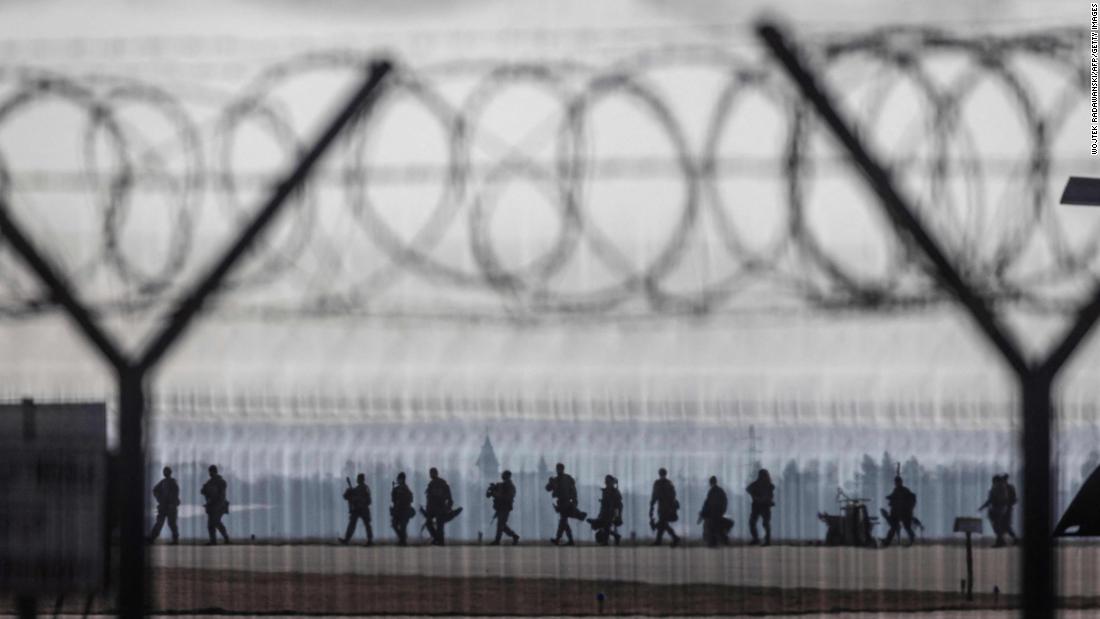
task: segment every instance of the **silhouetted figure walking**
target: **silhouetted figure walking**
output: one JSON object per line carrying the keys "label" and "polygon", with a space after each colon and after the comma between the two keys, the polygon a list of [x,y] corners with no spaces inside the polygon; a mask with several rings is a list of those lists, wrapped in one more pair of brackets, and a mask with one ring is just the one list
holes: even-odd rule
{"label": "silhouetted figure walking", "polygon": [[703,535],[708,546],[715,547],[720,543],[729,545],[729,532],[732,528],[734,521],[724,516],[728,506],[728,498],[723,489],[718,486],[717,476],[711,476],[709,480],[710,487],[699,515],[699,522],[703,523]]}
{"label": "silhouetted figure walking", "polygon": [[176,480],[172,478],[172,471],[170,467],[163,467],[163,478],[154,487],[152,492],[157,502],[157,516],[149,537],[150,543],[157,539],[166,520],[172,537],[172,545],[178,544],[179,535],[177,523],[178,508],[180,504],[179,487]]}
{"label": "silhouetted figure walking", "polygon": [[1019,542],[1018,537],[1015,532],[1012,525],[1014,507],[1017,502],[1017,492],[1015,486],[1008,481],[1008,474],[1001,474],[1008,494],[1008,506],[1002,516],[1002,528],[1008,535],[1012,537],[1014,543]]}
{"label": "silhouetted figure walking", "polygon": [[556,463],[556,476],[549,479],[546,489],[556,501],[554,507],[559,516],[558,527],[555,536],[550,541],[555,544],[559,544],[564,534],[568,540],[566,545],[573,545],[574,541],[571,529],[568,522],[569,517],[584,520],[588,513],[579,510],[576,484],[573,477],[565,473],[564,463]]}
{"label": "silhouetted figure walking", "polygon": [[1010,535],[1015,543],[1018,539],[1011,525],[1013,507],[1017,501],[1015,487],[1008,483],[1008,474],[993,476],[992,486],[988,494],[987,500],[978,510],[988,509],[987,514],[996,537],[993,547],[1002,547],[1006,545],[1005,534]]}
{"label": "silhouetted figure walking", "polygon": [[413,494],[411,490],[406,484],[406,477],[404,472],[400,472],[393,484],[391,492],[391,505],[390,509],[391,525],[397,536],[399,545],[403,546],[407,545],[407,526],[409,522],[415,515],[415,511],[413,507]]}
{"label": "silhouetted figure walking", "polygon": [[886,497],[890,507],[889,513],[882,509],[883,515],[890,526],[887,536],[883,541],[883,548],[888,547],[896,535],[900,542],[900,528],[904,527],[909,538],[910,546],[915,542],[915,535],[912,528],[915,519],[914,512],[917,500],[916,495],[903,485],[903,480],[899,475],[894,478],[895,487],[892,493]]}
{"label": "silhouetted figure walking", "polygon": [[453,510],[453,500],[450,488],[446,481],[439,477],[437,469],[432,467],[429,472],[430,479],[426,489],[426,506],[422,513],[426,519],[425,525],[432,538],[432,545],[445,545],[444,527],[446,523],[454,517],[460,510]]}
{"label": "silhouetted figure walking", "polygon": [[[653,545],[661,545],[663,535],[666,531],[671,536],[671,546],[677,546],[680,540],[670,525],[670,523],[677,521],[679,505],[673,484],[667,477],[667,472],[666,468],[659,468],[659,477],[653,485],[649,510],[650,514],[650,528],[656,531],[656,539]],[[656,506],[656,518],[653,516]]]}
{"label": "silhouetted figure walking", "polygon": [[605,476],[605,485],[601,492],[600,510],[596,518],[587,519],[595,532],[595,537],[598,544],[607,545],[613,536],[616,545],[620,544],[621,536],[616,529],[622,525],[623,498],[617,487],[617,479],[610,474]]}
{"label": "silhouetted figure walking", "polygon": [[758,477],[745,488],[752,500],[751,511],[749,521],[749,526],[753,544],[761,544],[757,528],[757,522],[762,520],[765,536],[763,545],[768,546],[771,542],[771,514],[774,504],[774,496],[775,486],[771,481],[769,472],[765,469],[761,469],[758,473]]}
{"label": "silhouetted figure walking", "polygon": [[514,501],[516,493],[516,488],[511,480],[512,474],[508,469],[501,473],[501,482],[491,483],[487,490],[486,497],[492,499],[493,504],[494,516],[496,523],[496,532],[494,540],[490,545],[499,545],[502,537],[505,533],[513,539],[513,545],[518,544],[519,536],[507,525],[510,514],[514,507]]}
{"label": "silhouetted figure walking", "polygon": [[343,498],[348,502],[349,520],[344,536],[338,540],[345,545],[352,539],[358,521],[363,520],[367,538],[366,546],[372,545],[373,539],[373,531],[371,521],[370,507],[372,502],[370,490],[365,481],[365,475],[361,473],[357,475],[357,483],[353,488],[350,484],[350,480],[348,480],[349,487],[344,491]]}
{"label": "silhouetted figure walking", "polygon": [[226,496],[227,483],[219,474],[216,465],[211,465],[208,470],[210,477],[203,485],[200,492],[206,501],[204,505],[207,516],[207,526],[209,537],[208,545],[216,545],[216,532],[220,532],[226,544],[231,543],[225,526],[222,522],[222,517],[229,513],[229,503]]}

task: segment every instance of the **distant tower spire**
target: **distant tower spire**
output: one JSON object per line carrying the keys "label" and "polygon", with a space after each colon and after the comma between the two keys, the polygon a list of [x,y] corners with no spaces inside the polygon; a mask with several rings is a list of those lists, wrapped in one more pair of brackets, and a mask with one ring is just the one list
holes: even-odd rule
{"label": "distant tower spire", "polygon": [[495,455],[494,449],[487,434],[481,448],[480,453],[475,464],[481,475],[483,481],[496,479],[499,474],[499,463]]}

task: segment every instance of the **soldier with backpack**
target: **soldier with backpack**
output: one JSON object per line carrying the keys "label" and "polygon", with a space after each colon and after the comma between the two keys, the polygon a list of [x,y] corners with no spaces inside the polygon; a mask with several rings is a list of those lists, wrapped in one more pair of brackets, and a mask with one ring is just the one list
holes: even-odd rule
{"label": "soldier with backpack", "polygon": [[881,510],[884,517],[890,526],[887,536],[882,543],[883,548],[888,547],[896,535],[900,541],[900,530],[903,526],[909,538],[910,546],[915,542],[915,535],[912,527],[915,521],[919,524],[914,515],[917,498],[915,494],[904,485],[902,477],[899,475],[894,478],[895,487],[892,493],[886,497],[890,507],[889,512]]}
{"label": "soldier with backpack", "polygon": [[363,521],[366,532],[366,546],[372,545],[373,537],[373,531],[371,521],[370,506],[372,501],[369,487],[365,482],[365,475],[361,472],[357,477],[357,484],[353,487],[348,479],[348,488],[344,491],[343,498],[348,502],[349,520],[344,536],[338,540],[343,544],[347,544],[351,539],[359,520]]}
{"label": "soldier with backpack", "polygon": [[493,502],[494,518],[496,522],[496,533],[492,545],[499,545],[503,535],[506,534],[513,538],[513,545],[518,544],[519,536],[508,525],[508,519],[513,508],[516,491],[515,486],[511,480],[512,475],[510,471],[506,470],[502,472],[500,482],[490,484],[486,494],[487,498],[491,498]]}
{"label": "soldier with backpack", "polygon": [[757,522],[762,520],[765,536],[762,546],[768,546],[771,542],[771,511],[775,504],[774,499],[775,487],[770,478],[770,473],[765,469],[760,469],[757,479],[746,487],[746,491],[752,499],[751,510],[749,521],[749,526],[753,545],[761,544],[757,529]]}
{"label": "soldier with backpack", "polygon": [[711,476],[709,480],[710,488],[700,511],[698,521],[703,523],[703,530],[704,538],[708,546],[715,547],[720,544],[730,545],[729,532],[734,524],[731,519],[725,517],[725,513],[728,507],[728,498],[724,490],[720,487],[716,476]]}
{"label": "soldier with backpack", "polygon": [[163,467],[163,478],[154,487],[152,491],[157,503],[157,515],[155,523],[148,539],[150,543],[157,539],[166,520],[171,533],[173,546],[178,544],[179,534],[177,523],[179,500],[179,487],[176,480],[172,478],[172,469],[168,467]]}
{"label": "soldier with backpack", "polygon": [[579,510],[576,483],[573,477],[565,473],[565,466],[561,463],[556,463],[556,476],[550,478],[546,486],[547,490],[555,500],[554,508],[559,517],[558,526],[555,537],[550,540],[553,544],[558,545],[563,535],[567,537],[568,541],[565,545],[574,545],[572,531],[568,522],[569,517],[584,521],[588,513]]}
{"label": "soldier with backpack", "polygon": [[441,546],[445,544],[444,528],[446,524],[461,512],[461,508],[453,509],[453,500],[450,487],[439,475],[437,469],[433,467],[429,472],[430,479],[426,489],[426,505],[422,512],[426,520],[425,526],[432,538],[431,544]]}
{"label": "soldier with backpack", "polygon": [[[656,531],[656,539],[652,545],[661,545],[663,535],[666,531],[671,538],[671,544],[674,548],[681,541],[669,524],[678,520],[679,505],[676,495],[676,491],[671,481],[667,477],[667,471],[664,467],[658,470],[659,478],[654,482],[651,494],[650,509],[650,528]],[[654,513],[656,507],[656,518]]]}
{"label": "soldier with backpack", "polygon": [[595,532],[596,542],[601,545],[607,545],[613,536],[616,545],[620,544],[621,536],[616,529],[622,525],[623,498],[617,487],[618,480],[608,473],[605,477],[605,485],[601,492],[600,511],[596,518],[587,519]]}
{"label": "soldier with backpack", "polygon": [[230,543],[226,527],[221,521],[223,517],[229,513],[229,503],[226,496],[227,488],[227,483],[224,478],[219,475],[217,466],[211,465],[208,469],[210,478],[205,482],[200,491],[206,502],[204,506],[207,516],[207,526],[209,537],[208,545],[216,545],[216,532],[220,532],[226,544]]}
{"label": "soldier with backpack", "polygon": [[400,472],[397,476],[391,491],[391,505],[390,509],[391,525],[398,538],[398,545],[403,546],[407,545],[407,523],[416,515],[413,506],[413,494],[411,490],[406,484],[406,476],[404,472]]}
{"label": "soldier with backpack", "polygon": [[1005,537],[1006,533],[1011,536],[1014,542],[1019,541],[1011,525],[1013,507],[1017,501],[1015,489],[1008,481],[1008,474],[994,476],[986,501],[978,510],[988,509],[987,514],[996,537],[993,547],[1002,547],[1006,545]]}

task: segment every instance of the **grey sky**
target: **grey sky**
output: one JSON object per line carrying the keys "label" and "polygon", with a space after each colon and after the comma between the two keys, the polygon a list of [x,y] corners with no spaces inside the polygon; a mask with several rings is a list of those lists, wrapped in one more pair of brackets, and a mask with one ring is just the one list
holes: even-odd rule
{"label": "grey sky", "polygon": [[[203,321],[162,369],[156,386],[163,390],[360,393],[370,389],[587,393],[598,391],[660,395],[791,397],[951,398],[966,394],[1005,402],[1013,397],[1007,375],[993,354],[953,308],[875,315],[818,311],[770,284],[740,296],[731,311],[701,319],[661,317],[631,320],[509,322],[497,299],[416,277],[401,279],[365,316],[211,317]],[[198,126],[204,161],[216,155],[209,129],[226,102],[245,91],[258,70],[313,49],[390,49],[408,64],[431,69],[453,59],[572,59],[597,65],[669,45],[716,48],[751,58],[759,53],[747,27],[765,3],[620,1],[498,2],[223,2],[151,3],[110,0],[93,4],[70,1],[4,3],[0,8],[0,44],[6,67],[32,65],[78,77],[112,74],[159,86],[176,95]],[[1086,26],[1086,4],[1016,2],[830,3],[799,1],[778,8],[803,32],[815,36],[890,23],[945,26],[965,32]],[[109,392],[110,378],[62,320],[46,317],[0,321],[0,377],[8,394]],[[655,261],[652,247],[672,227],[682,185],[635,178],[594,188],[588,198],[613,205],[593,215],[631,265]],[[840,171],[814,188],[812,217],[828,249],[855,273],[882,278],[889,245],[876,241],[877,215],[853,177]],[[0,153],[9,169],[80,171],[79,130],[72,111],[39,110],[0,131]],[[520,182],[496,187],[495,250],[508,265],[526,265],[553,247],[556,219],[543,190]],[[83,199],[27,188],[16,205],[70,267],[97,256],[96,214]],[[670,157],[669,137],[653,126],[645,108],[621,99],[593,111],[593,122],[608,129],[588,145],[599,156],[630,154]],[[328,207],[340,198],[319,191],[318,221],[332,244],[312,246],[295,265],[293,283],[263,291],[278,301],[325,286],[331,247],[360,237],[346,214]],[[508,151],[495,137],[538,134],[547,96],[521,89],[496,100],[484,127],[492,136],[475,136],[474,162]],[[141,268],[156,270],[172,237],[171,195],[140,186],[135,197],[169,210],[133,208],[123,245]],[[398,110],[371,150],[401,164],[439,162],[431,148],[402,147],[403,143],[443,144],[427,117]],[[1012,225],[1013,176],[991,175],[985,212],[960,214],[960,227],[943,228],[961,250],[980,244],[983,231]],[[234,219],[215,196],[202,200],[186,272],[193,274],[220,246]],[[304,136],[348,76],[335,72],[278,93],[296,110],[296,127]],[[435,186],[394,185],[376,195],[398,233],[413,235]],[[678,118],[701,118],[701,95],[714,96],[720,83],[704,69],[656,72],[650,78],[668,89],[699,89],[673,99]],[[1086,147],[1082,115],[1055,142],[1057,174],[1100,172],[1095,161],[1080,157]],[[760,132],[727,142],[728,154],[775,157],[764,112],[734,128]],[[264,173],[280,162],[264,138],[244,134],[232,163]],[[668,276],[672,288],[720,278],[728,266],[712,248],[688,261],[706,266]],[[739,214],[748,244],[761,246],[786,221],[770,210]],[[1068,391],[1077,397],[1095,393],[1093,367],[1100,350],[1091,343],[1071,369]],[[135,110],[124,121],[143,128],[149,146],[172,138],[170,125],[153,111]],[[592,259],[585,259],[555,283],[565,290],[585,292],[602,282]],[[1015,321],[1022,338],[1038,348],[1057,330],[1054,320],[1026,315]],[[473,258],[448,251],[467,242],[460,236],[440,243],[436,258],[461,272]],[[751,179],[724,189],[763,199],[783,189]],[[1017,154],[1020,141],[985,127],[990,150]],[[1069,237],[1095,225],[1087,212],[1060,216]],[[103,277],[82,281],[91,296],[116,294],[123,286]],[[379,257],[377,249],[342,254],[347,274]],[[114,319],[116,332],[146,328],[155,315]],[[693,149],[706,140],[705,124],[686,122],[683,131]],[[456,307],[477,319],[455,321],[426,315],[437,301],[443,314]],[[159,170],[177,172],[185,166],[177,150],[166,150]],[[894,137],[887,112],[883,140],[919,139],[919,124]],[[456,93],[471,88],[474,76],[439,79]],[[993,125],[1014,126],[1012,112],[989,107]],[[94,146],[106,169],[112,162],[108,142]],[[636,217],[628,207],[653,202],[652,216]],[[550,158],[554,147],[539,142],[531,158]],[[895,116],[911,112],[904,97],[890,103]],[[290,219],[278,238],[293,238],[296,220]],[[859,76],[856,65],[836,77]],[[1037,247],[1035,261],[1050,259]]]}

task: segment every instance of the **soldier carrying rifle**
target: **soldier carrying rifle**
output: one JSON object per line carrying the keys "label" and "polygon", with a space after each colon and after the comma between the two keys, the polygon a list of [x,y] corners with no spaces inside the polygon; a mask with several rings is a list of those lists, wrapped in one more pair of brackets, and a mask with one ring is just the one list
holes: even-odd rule
{"label": "soldier carrying rifle", "polygon": [[569,517],[584,521],[588,513],[579,510],[576,483],[573,477],[565,473],[565,466],[561,463],[556,463],[556,476],[549,478],[546,489],[556,501],[554,507],[559,516],[558,528],[555,537],[550,540],[553,544],[558,545],[563,535],[567,536],[568,542],[564,545],[574,545],[572,531],[568,522]]}
{"label": "soldier carrying rifle", "polygon": [[771,481],[770,474],[766,469],[760,469],[756,480],[746,487],[746,491],[750,496],[752,500],[749,526],[753,545],[761,544],[757,529],[757,521],[762,519],[765,535],[762,546],[771,545],[771,511],[775,504],[774,500],[775,486]]}
{"label": "soldier carrying rifle", "polygon": [[513,545],[518,544],[519,536],[507,524],[510,514],[513,509],[516,490],[511,478],[512,474],[508,469],[501,473],[501,481],[496,483],[490,483],[485,496],[493,500],[494,518],[496,522],[496,532],[494,540],[490,545],[500,545],[502,535],[506,534],[512,537]]}
{"label": "soldier carrying rifle", "polygon": [[152,492],[157,502],[157,518],[147,540],[151,543],[157,539],[166,521],[170,530],[173,545],[178,544],[179,534],[177,523],[178,509],[180,504],[179,493],[179,487],[176,481],[172,476],[172,469],[167,466],[163,468],[163,478],[154,487]]}
{"label": "soldier carrying rifle", "polygon": [[733,526],[733,521],[725,516],[728,505],[728,499],[724,490],[720,487],[716,476],[711,476],[709,480],[710,488],[700,511],[698,521],[703,524],[703,535],[708,546],[715,547],[720,543],[730,545],[729,532]]}
{"label": "soldier carrying rifle", "polygon": [[208,545],[216,545],[216,539],[215,533],[220,532],[226,544],[230,543],[226,528],[221,519],[229,513],[229,503],[226,496],[227,488],[227,483],[224,478],[219,475],[217,466],[211,465],[208,470],[210,478],[205,482],[200,491],[206,502],[204,506],[207,514],[207,526],[209,537]]}
{"label": "soldier carrying rifle", "polygon": [[371,547],[373,539],[373,531],[371,521],[370,506],[372,501],[369,487],[365,482],[365,477],[364,473],[358,473],[356,486],[352,487],[350,479],[346,479],[348,487],[343,494],[343,498],[348,502],[349,520],[344,536],[338,539],[343,544],[347,544],[353,536],[358,520],[363,520],[367,538],[366,545]]}
{"label": "soldier carrying rifle", "polygon": [[426,520],[424,524],[432,538],[431,545],[445,545],[444,526],[461,512],[462,508],[453,509],[453,500],[450,487],[439,475],[437,469],[433,467],[429,472],[430,479],[426,491],[426,508],[422,508],[421,511]]}
{"label": "soldier carrying rifle", "polygon": [[614,537],[615,545],[619,545],[621,536],[616,529],[622,525],[623,498],[617,487],[618,480],[608,473],[605,477],[605,485],[602,490],[600,502],[600,510],[597,517],[587,520],[594,530],[597,543],[601,545],[607,545],[611,537]]}
{"label": "soldier carrying rifle", "polygon": [[[658,470],[659,477],[653,484],[649,511],[651,529],[656,530],[656,539],[652,545],[661,545],[663,535],[666,531],[671,536],[671,544],[674,548],[680,543],[680,539],[673,530],[669,523],[677,521],[679,505],[676,495],[675,487],[667,477],[667,471],[664,467]],[[654,515],[654,507],[656,507],[656,519]]]}
{"label": "soldier carrying rifle", "polygon": [[416,512],[413,508],[413,493],[406,484],[406,476],[404,472],[400,472],[393,484],[391,492],[391,505],[390,509],[391,525],[398,538],[398,545],[403,546],[407,545],[407,524],[414,517]]}
{"label": "soldier carrying rifle", "polygon": [[1012,515],[1013,507],[1017,501],[1016,488],[1008,482],[1008,473],[994,476],[987,500],[978,510],[988,509],[987,515],[997,539],[992,547],[1002,547],[1006,545],[1005,535],[1011,535],[1013,542],[1019,541],[1012,527]]}
{"label": "soldier carrying rifle", "polygon": [[882,542],[882,548],[888,547],[896,536],[900,540],[900,530],[903,526],[909,538],[909,545],[912,546],[915,540],[915,535],[912,527],[915,522],[920,527],[920,521],[914,515],[917,498],[915,494],[904,485],[900,470],[894,479],[895,487],[892,493],[886,497],[890,507],[889,513],[884,509],[880,511],[890,527],[887,536]]}

